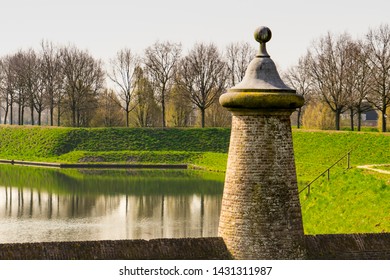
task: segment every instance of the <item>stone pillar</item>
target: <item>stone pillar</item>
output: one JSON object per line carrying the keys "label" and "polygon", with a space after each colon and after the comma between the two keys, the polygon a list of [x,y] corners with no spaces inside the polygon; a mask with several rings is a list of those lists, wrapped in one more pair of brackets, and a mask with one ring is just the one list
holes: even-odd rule
{"label": "stone pillar", "polygon": [[224,240],[230,252],[235,259],[305,259],[304,237],[300,205],[298,192],[291,131],[290,116],[292,112],[303,105],[304,99],[293,90],[284,84],[266,50],[266,44],[271,38],[271,31],[266,27],[260,27],[255,32],[255,38],[260,44],[260,50],[258,54],[249,65],[244,78],[242,82],[230,89],[220,97],[220,104],[232,112],[232,127],[226,175],[219,228],[219,234]]}

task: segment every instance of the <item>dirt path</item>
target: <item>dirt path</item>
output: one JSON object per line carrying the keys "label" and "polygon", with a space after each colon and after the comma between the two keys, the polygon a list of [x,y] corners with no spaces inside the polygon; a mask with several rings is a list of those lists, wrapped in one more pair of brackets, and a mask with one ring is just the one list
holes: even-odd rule
{"label": "dirt path", "polygon": [[389,174],[390,176],[390,171],[386,170],[384,170],[380,169],[380,166],[389,166],[389,164],[384,164],[380,165],[381,164],[377,165],[367,165],[357,166],[357,168],[370,170],[373,171],[384,174]]}

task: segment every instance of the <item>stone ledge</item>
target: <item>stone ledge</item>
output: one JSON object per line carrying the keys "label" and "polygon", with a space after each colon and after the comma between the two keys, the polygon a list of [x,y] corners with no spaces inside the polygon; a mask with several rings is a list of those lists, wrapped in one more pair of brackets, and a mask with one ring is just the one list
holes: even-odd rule
{"label": "stone ledge", "polygon": [[[232,259],[222,238],[215,237],[207,238],[187,238],[140,240],[117,240],[95,241],[55,242],[29,243],[20,243],[0,244],[0,260],[7,260],[101,260],[227,260]],[[307,259],[312,260],[390,260],[390,233],[380,233],[378,234],[359,234],[305,235],[305,241],[307,252]]]}
{"label": "stone ledge", "polygon": [[214,238],[192,238],[170,239],[136,240],[117,240],[97,241],[63,242],[21,243],[0,244],[0,259],[5,260],[99,260],[180,260],[212,260],[231,259],[222,238],[212,237]]}
{"label": "stone ledge", "polygon": [[308,259],[319,260],[386,260],[390,259],[390,233],[376,233],[368,234],[341,234],[319,235],[306,235],[305,237]]}

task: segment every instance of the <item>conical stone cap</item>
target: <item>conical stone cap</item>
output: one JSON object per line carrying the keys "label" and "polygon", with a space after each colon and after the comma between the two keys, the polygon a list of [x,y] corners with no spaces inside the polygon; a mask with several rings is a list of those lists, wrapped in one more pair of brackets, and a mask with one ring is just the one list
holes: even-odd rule
{"label": "conical stone cap", "polygon": [[266,48],[266,43],[271,39],[272,35],[271,30],[267,27],[260,27],[256,29],[254,36],[256,40],[260,43],[259,53],[255,57],[248,66],[246,73],[242,81],[220,97],[220,104],[230,110],[243,108],[252,109],[291,109],[293,110],[300,107],[304,104],[304,100],[302,96],[296,94],[295,90],[288,87],[281,79],[274,63],[268,54]]}

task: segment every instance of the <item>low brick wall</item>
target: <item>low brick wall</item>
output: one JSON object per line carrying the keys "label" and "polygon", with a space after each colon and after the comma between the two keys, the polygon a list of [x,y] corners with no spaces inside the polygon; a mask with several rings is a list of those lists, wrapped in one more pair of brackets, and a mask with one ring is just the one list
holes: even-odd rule
{"label": "low brick wall", "polygon": [[174,259],[189,260],[193,260],[200,259],[204,260],[215,259],[231,259],[222,238],[184,238],[182,239],[156,239],[148,241],[144,240],[127,240],[105,241],[62,242],[23,243],[7,244],[0,244],[0,259],[5,260],[53,260],[57,259],[62,260],[99,260],[167,260]]}
{"label": "low brick wall", "polygon": [[[31,243],[0,244],[0,260],[51,260],[55,259],[64,260],[153,260],[226,260],[231,258],[223,239],[218,237],[210,238],[191,238],[140,240],[89,241],[71,242],[53,242]],[[307,259],[316,260],[386,260],[390,259],[390,233],[377,234],[312,235],[306,235],[305,240],[307,251]]]}
{"label": "low brick wall", "polygon": [[390,259],[390,233],[382,233],[378,234],[346,234],[305,236],[306,248],[307,246],[308,259],[319,260],[386,260]]}

